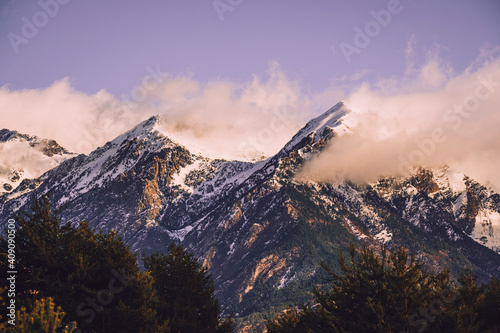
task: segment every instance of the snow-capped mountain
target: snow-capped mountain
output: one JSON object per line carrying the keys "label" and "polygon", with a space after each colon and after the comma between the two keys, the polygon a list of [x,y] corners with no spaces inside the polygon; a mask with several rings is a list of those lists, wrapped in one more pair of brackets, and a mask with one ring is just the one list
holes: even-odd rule
{"label": "snow-capped mountain", "polygon": [[436,270],[447,266],[455,274],[466,266],[475,269],[482,279],[492,275],[500,276],[500,195],[457,171],[444,167],[440,169],[420,169],[406,177],[381,179],[375,184],[358,185],[345,180],[333,184],[298,180],[294,176],[306,161],[323,150],[331,140],[350,131],[344,117],[351,111],[342,102],[308,123],[274,156],[257,162],[232,161],[208,158],[194,153],[164,132],[161,117],[152,117],[86,156],[80,155],[66,160],[37,179],[38,187],[31,192],[7,199],[0,207],[0,221],[6,221],[19,208],[28,209],[35,197],[48,192],[53,205],[68,204],[61,216],[64,222],[77,223],[84,219],[99,229],[117,231],[131,248],[139,253],[166,250],[171,241],[179,242],[199,257],[213,275],[217,288],[217,295],[225,309],[242,316],[287,302],[299,303],[309,299],[310,285],[322,282],[318,263],[323,260],[335,267],[339,249],[344,249],[348,243],[375,247],[381,244],[407,247]]}
{"label": "snow-capped mountain", "polygon": [[71,153],[59,145],[56,141],[23,134],[5,129],[1,129],[0,133],[0,195],[14,197],[7,195],[20,186],[19,194],[34,188],[35,183],[31,184],[31,181],[39,177],[48,170],[52,169],[65,160],[76,156],[76,154]]}

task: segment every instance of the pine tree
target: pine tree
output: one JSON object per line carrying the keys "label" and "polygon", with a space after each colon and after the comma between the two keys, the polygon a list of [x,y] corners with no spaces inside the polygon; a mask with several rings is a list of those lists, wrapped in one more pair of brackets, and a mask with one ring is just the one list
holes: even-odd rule
{"label": "pine tree", "polygon": [[301,312],[291,313],[268,321],[269,332],[367,332],[395,332],[440,331],[441,321],[437,320],[438,316],[449,310],[453,301],[453,285],[447,271],[433,275],[424,268],[423,263],[419,262],[405,250],[401,248],[395,251],[389,251],[383,246],[378,256],[372,249],[363,248],[360,252],[352,245],[349,245],[349,259],[341,252],[339,259],[341,274],[333,272],[329,266],[322,262],[322,266],[328,275],[329,288],[325,290],[314,288],[313,292],[318,305],[314,308],[304,308]]}
{"label": "pine tree", "polygon": [[309,333],[313,332],[304,322],[304,317],[300,311],[296,309],[288,309],[280,314],[273,320],[268,321],[267,326],[267,333],[287,333],[291,332],[300,333]]}
{"label": "pine tree", "polygon": [[162,320],[168,320],[172,333],[191,333],[233,332],[233,322],[232,317],[221,320],[219,303],[214,296],[214,287],[212,278],[193,255],[184,250],[182,246],[171,243],[167,255],[157,253],[144,257],[143,261],[147,272],[154,278],[154,286],[158,293],[157,308]]}
{"label": "pine tree", "polygon": [[483,285],[479,285],[477,281],[477,276],[470,270],[466,270],[461,273],[457,280],[458,284],[455,290],[455,298],[450,306],[440,319],[442,319],[439,326],[441,332],[465,332],[469,333],[478,332],[500,332],[500,282],[497,277],[492,278],[488,284]]}
{"label": "pine tree", "polygon": [[490,281],[484,288],[484,297],[483,302],[479,305],[478,310],[478,319],[481,324],[481,332],[500,332],[500,279],[493,277]]}
{"label": "pine tree", "polygon": [[456,316],[454,321],[456,324],[455,332],[465,332],[470,333],[479,332],[478,311],[480,306],[484,301],[484,287],[478,286],[477,282],[477,278],[471,270],[465,270],[458,278],[459,287],[457,288],[458,294],[453,313]]}
{"label": "pine tree", "polygon": [[[16,281],[16,304],[27,307],[36,299],[50,297],[67,312],[68,319],[76,321],[83,331],[116,332],[167,332],[169,327],[157,325],[153,301],[155,296],[151,277],[139,270],[135,255],[131,252],[114,232],[105,233],[97,232],[89,227],[88,223],[83,222],[76,226],[69,224],[61,225],[57,209],[51,209],[48,198],[44,196],[35,202],[31,212],[22,212],[15,217],[19,227],[16,230],[16,252],[18,277]],[[7,249],[7,241],[0,237],[0,249]]]}

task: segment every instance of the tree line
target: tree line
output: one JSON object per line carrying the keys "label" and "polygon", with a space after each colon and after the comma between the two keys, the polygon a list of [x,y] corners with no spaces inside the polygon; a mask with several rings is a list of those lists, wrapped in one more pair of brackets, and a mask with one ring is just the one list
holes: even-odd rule
{"label": "tree line", "polygon": [[145,270],[140,270],[136,257],[114,232],[103,233],[91,228],[85,221],[76,226],[61,223],[59,216],[60,210],[51,208],[47,196],[35,201],[31,213],[22,212],[16,215],[15,244],[16,262],[15,301],[16,307],[15,326],[7,323],[6,302],[11,299],[7,294],[8,241],[6,237],[0,237],[2,272],[0,287],[0,301],[3,313],[0,322],[0,332],[129,332],[133,333],[144,332],[196,333],[205,332],[221,333],[234,331],[233,317],[222,318],[219,304],[214,295],[214,286],[212,278],[193,255],[173,242],[168,249],[168,254],[156,253],[142,257]]}
{"label": "tree line", "polygon": [[494,276],[486,285],[479,285],[477,278],[471,270],[464,270],[455,282],[447,270],[433,274],[412,254],[402,248],[390,250],[383,246],[378,253],[369,247],[358,250],[350,244],[347,256],[341,252],[339,259],[341,273],[335,273],[326,263],[321,264],[327,275],[327,288],[313,288],[315,304],[311,306],[287,309],[274,318],[267,321],[267,333],[324,333],[347,332],[448,332],[453,333],[500,332],[500,280]]}

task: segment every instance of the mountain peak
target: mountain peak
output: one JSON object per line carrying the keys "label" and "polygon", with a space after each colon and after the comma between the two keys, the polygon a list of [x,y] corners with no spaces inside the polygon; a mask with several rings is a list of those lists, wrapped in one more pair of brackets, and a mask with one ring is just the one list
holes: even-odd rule
{"label": "mountain peak", "polygon": [[282,151],[288,152],[292,150],[301,142],[306,138],[310,137],[312,141],[309,143],[313,144],[324,138],[333,131],[337,136],[351,131],[348,125],[344,121],[344,117],[352,111],[348,108],[342,100],[324,113],[309,121],[285,146]]}
{"label": "mountain peak", "polygon": [[[343,120],[342,118],[347,114],[351,112],[351,109],[348,108],[343,101],[341,101],[335,105],[331,108],[319,116],[309,121],[304,128],[304,129],[312,131],[319,132],[326,127],[334,128],[338,127],[342,124]],[[347,130],[345,127],[341,129],[346,132]]]}
{"label": "mountain peak", "polygon": [[40,138],[37,136],[32,136],[25,134],[20,133],[14,130],[2,129],[0,132],[0,143],[15,142],[24,142],[28,143],[30,147],[35,149],[41,152],[48,157],[53,157],[51,156],[56,155],[73,154],[61,146],[54,140],[50,139]]}
{"label": "mountain peak", "polygon": [[0,130],[0,142],[5,142],[10,140],[16,137],[17,133],[18,135],[17,131],[13,131],[4,128]]}
{"label": "mountain peak", "polygon": [[120,146],[126,142],[131,141],[151,141],[151,143],[161,141],[164,143],[172,143],[169,136],[164,133],[160,130],[161,116],[159,115],[155,115],[143,121],[135,126],[131,129],[120,135],[111,141],[105,144],[104,147],[99,148],[90,155],[99,150],[105,149],[111,146]]}

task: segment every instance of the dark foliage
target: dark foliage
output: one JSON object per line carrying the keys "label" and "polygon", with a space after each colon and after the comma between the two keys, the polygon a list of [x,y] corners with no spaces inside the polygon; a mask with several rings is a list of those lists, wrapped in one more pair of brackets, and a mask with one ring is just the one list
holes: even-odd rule
{"label": "dark foliage", "polygon": [[214,287],[212,278],[193,255],[184,250],[182,246],[172,243],[169,248],[168,254],[156,253],[144,258],[144,265],[154,280],[154,287],[157,291],[158,297],[157,306],[159,314],[163,320],[168,320],[173,333],[222,332],[233,332],[233,322],[232,317],[222,320],[220,316],[220,306],[214,295]]}
{"label": "dark foliage", "polygon": [[[16,282],[16,306],[18,310],[24,308],[23,313],[33,313],[42,300],[50,298],[64,314],[61,324],[68,325],[75,321],[81,332],[232,332],[232,318],[221,321],[219,315],[219,305],[213,294],[214,290],[212,281],[193,256],[173,244],[168,255],[158,254],[146,258],[149,271],[143,272],[139,269],[136,257],[114,232],[98,233],[84,221],[75,226],[68,224],[62,225],[58,217],[59,210],[52,210],[46,196],[35,202],[31,212],[22,212],[16,216],[15,247],[17,277]],[[0,236],[1,262],[3,267],[7,267],[8,261],[7,253],[8,239]],[[0,304],[6,299],[6,269],[2,269],[2,276]],[[4,331],[5,325],[1,324],[0,328]],[[7,317],[2,314],[2,322]]]}
{"label": "dark foliage", "polygon": [[458,280],[458,284],[453,283],[447,271],[435,274],[430,273],[415,257],[402,248],[391,252],[382,246],[379,255],[370,249],[356,250],[354,246],[349,247],[349,259],[341,252],[339,261],[341,274],[334,273],[324,262],[322,266],[328,275],[329,286],[327,290],[313,289],[317,304],[312,307],[304,307],[299,310],[288,310],[267,322],[268,333],[298,332],[487,332],[499,331],[500,301],[500,285],[498,279],[493,279],[487,286],[479,286],[476,281],[477,277],[470,271],[464,271]]}

